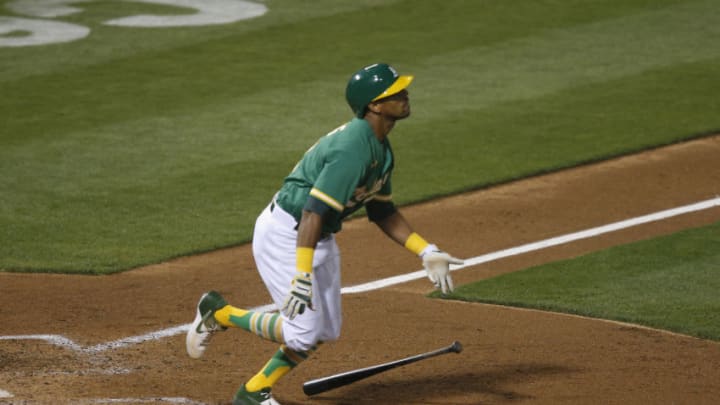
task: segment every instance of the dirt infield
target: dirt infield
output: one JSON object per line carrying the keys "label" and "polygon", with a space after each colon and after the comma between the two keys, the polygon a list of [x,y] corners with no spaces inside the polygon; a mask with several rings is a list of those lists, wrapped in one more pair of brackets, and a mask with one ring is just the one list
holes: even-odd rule
{"label": "dirt infield", "polygon": [[[431,287],[425,278],[365,293],[344,295],[344,333],[339,341],[324,345],[314,358],[299,366],[275,387],[276,399],[285,404],[713,404],[720,400],[720,344],[623,324],[536,311],[426,299]],[[192,361],[184,352],[184,333],[176,328],[193,320],[195,302],[203,291],[217,288],[233,304],[252,308],[271,302],[254,268],[248,245],[108,276],[99,277],[0,273],[1,320],[0,361],[0,404],[116,403],[203,404],[228,403],[236,388],[260,368],[277,347],[248,333],[233,329],[216,337],[204,358]],[[716,136],[406,208],[402,211],[419,232],[459,257],[472,257],[720,196],[720,137]],[[716,207],[567,244],[485,263],[453,273],[456,285],[612,246],[720,221],[720,207]],[[343,254],[343,285],[349,286],[419,270],[420,262],[385,237],[365,220],[350,221],[338,238]],[[462,355],[451,354],[421,362],[308,399],[300,387],[306,380],[424,352],[450,344],[457,339],[466,347]]]}

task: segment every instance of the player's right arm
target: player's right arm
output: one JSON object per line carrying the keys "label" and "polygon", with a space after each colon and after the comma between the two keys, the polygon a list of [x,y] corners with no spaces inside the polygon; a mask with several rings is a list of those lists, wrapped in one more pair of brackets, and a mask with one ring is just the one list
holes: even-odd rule
{"label": "player's right arm", "polygon": [[292,282],[291,289],[284,303],[282,310],[285,315],[290,319],[302,313],[307,309],[312,309],[312,268],[314,252],[321,235],[322,229],[322,215],[316,212],[307,210],[303,210],[301,220],[298,226],[298,232],[296,248],[296,274]]}
{"label": "player's right arm", "polygon": [[341,127],[326,137],[308,152],[295,170],[302,170],[305,164],[309,171],[318,171],[305,179],[312,185],[300,215],[296,247],[296,274],[292,282],[291,290],[286,299],[282,309],[283,313],[291,319],[304,312],[306,308],[312,308],[312,280],[313,260],[316,246],[322,235],[325,221],[330,221],[327,214],[331,211],[342,213],[363,173],[364,165],[363,159],[359,156],[355,145],[341,142],[333,136],[345,127]]}
{"label": "player's right arm", "polygon": [[[316,247],[322,235],[325,216],[332,210],[343,212],[344,204],[350,197],[353,184],[357,184],[358,170],[346,164],[340,168],[336,162],[331,162],[326,165],[308,196],[299,221],[296,246],[296,273],[293,279],[290,292],[285,300],[282,311],[290,320],[302,313],[308,308],[312,309],[312,280],[313,260]],[[322,185],[327,183],[343,185],[334,189],[334,196],[327,192],[323,191]]]}

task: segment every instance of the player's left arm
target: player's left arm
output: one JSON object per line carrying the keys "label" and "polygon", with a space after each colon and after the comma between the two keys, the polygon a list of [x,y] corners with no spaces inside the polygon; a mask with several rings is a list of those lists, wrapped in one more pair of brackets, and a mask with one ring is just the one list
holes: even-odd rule
{"label": "player's left arm", "polygon": [[454,257],[441,250],[435,245],[428,242],[413,230],[411,226],[401,213],[389,202],[370,202],[366,207],[370,220],[376,223],[379,228],[388,236],[397,243],[403,246],[421,258],[429,279],[445,293],[451,292],[454,288],[449,269],[450,264],[463,264],[462,260]]}

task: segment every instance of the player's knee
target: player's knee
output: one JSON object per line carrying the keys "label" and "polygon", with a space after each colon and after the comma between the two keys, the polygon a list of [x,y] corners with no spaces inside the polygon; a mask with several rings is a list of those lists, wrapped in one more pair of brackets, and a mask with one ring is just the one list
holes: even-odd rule
{"label": "player's knee", "polygon": [[304,331],[304,332],[292,334],[292,336],[285,336],[285,342],[286,346],[293,350],[305,352],[312,350],[321,342],[336,341],[339,337],[339,332],[334,332],[329,333],[325,331],[320,332],[316,331]]}
{"label": "player's knee", "polygon": [[314,347],[315,347],[320,340],[312,338],[309,336],[296,336],[296,337],[288,339],[287,338],[285,343],[287,347],[295,351],[304,352],[310,351]]}

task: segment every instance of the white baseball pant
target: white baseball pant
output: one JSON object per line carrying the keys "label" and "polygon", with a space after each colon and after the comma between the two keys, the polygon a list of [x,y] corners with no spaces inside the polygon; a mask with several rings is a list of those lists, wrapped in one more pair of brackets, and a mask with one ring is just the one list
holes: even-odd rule
{"label": "white baseball pant", "polygon": [[[313,289],[312,303],[313,309],[306,309],[304,313],[297,316],[292,320],[283,315],[283,334],[286,346],[295,351],[308,351],[320,341],[333,341],[339,338],[342,321],[341,300],[340,252],[333,234],[320,240],[315,248],[312,277]],[[297,223],[294,218],[275,203],[271,203],[256,220],[252,245],[254,258],[260,275],[278,309],[282,308],[284,302],[290,291],[291,283],[296,273],[296,263]]]}

